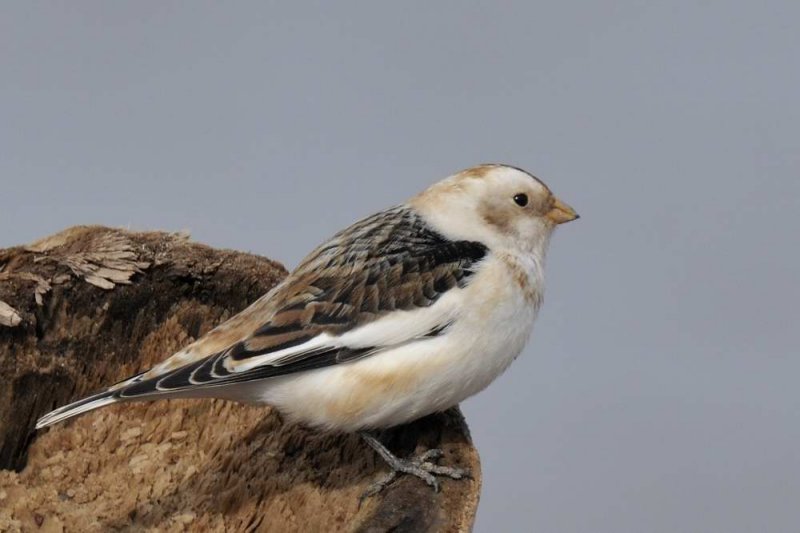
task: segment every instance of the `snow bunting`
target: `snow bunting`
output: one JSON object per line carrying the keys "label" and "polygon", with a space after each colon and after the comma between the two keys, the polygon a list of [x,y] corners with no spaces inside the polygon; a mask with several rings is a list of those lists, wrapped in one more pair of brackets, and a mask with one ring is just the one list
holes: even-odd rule
{"label": "snow bunting", "polygon": [[400,472],[416,475],[437,488],[437,475],[461,478],[466,472],[434,463],[441,452],[432,449],[416,459],[398,459],[368,431],[402,424],[455,405],[486,387],[508,367],[525,345],[542,301],[544,260],[550,237],[557,225],[579,218],[573,209],[555,197],[546,185],[526,172],[510,166],[493,164],[468,169],[440,181],[407,202],[354,223],[311,252],[283,282],[238,314],[156,366],[92,396],[60,408],[42,417],[35,427],[42,428],[96,408],[120,402],[171,398],[210,397],[270,404],[293,420],[328,431],[359,432],[393,469],[387,478],[377,483],[372,492],[379,490]]}

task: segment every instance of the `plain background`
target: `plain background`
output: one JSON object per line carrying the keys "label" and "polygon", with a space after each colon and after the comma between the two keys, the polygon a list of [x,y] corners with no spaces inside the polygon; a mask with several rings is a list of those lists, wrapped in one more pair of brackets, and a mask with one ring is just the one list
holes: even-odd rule
{"label": "plain background", "polygon": [[800,529],[800,338],[798,220],[800,205],[800,3],[787,2],[283,2],[157,2],[3,2],[0,17],[0,246],[24,243],[76,223],[97,223],[141,229],[190,230],[197,241],[264,254],[292,266],[317,243],[361,216],[399,202],[428,184],[466,166],[490,160],[512,163],[539,175],[583,217],[558,230],[548,260],[548,295],[530,346],[500,380],[463,406],[483,461],[484,485],[476,531],[615,532],[793,532]]}

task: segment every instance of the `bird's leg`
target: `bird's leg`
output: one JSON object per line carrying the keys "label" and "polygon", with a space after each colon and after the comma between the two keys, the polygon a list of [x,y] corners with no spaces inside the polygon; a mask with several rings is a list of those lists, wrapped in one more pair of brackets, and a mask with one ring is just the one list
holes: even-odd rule
{"label": "bird's leg", "polygon": [[377,494],[392,482],[400,473],[413,475],[421,479],[438,492],[440,486],[435,476],[445,476],[455,479],[461,479],[469,476],[469,471],[465,469],[437,465],[435,461],[442,457],[443,451],[439,449],[431,449],[418,456],[407,459],[401,459],[393,454],[372,434],[363,431],[359,433],[367,444],[375,450],[391,468],[391,472],[381,479],[370,486],[361,497],[362,501],[366,498]]}

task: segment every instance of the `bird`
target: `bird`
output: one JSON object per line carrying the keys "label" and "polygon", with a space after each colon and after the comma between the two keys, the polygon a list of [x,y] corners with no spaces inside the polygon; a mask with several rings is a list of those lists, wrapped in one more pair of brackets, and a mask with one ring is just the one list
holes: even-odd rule
{"label": "bird", "polygon": [[511,365],[528,341],[544,295],[544,265],[550,240],[556,226],[580,218],[574,209],[556,197],[544,182],[518,167],[502,164],[479,164],[437,182],[405,202],[357,221],[314,249],[284,280],[240,312],[155,366],[95,394],[45,414],[36,423],[37,430],[110,404],[177,398],[217,398],[270,405],[292,421],[324,431],[358,434],[385,460],[391,471],[367,490],[365,497],[378,493],[401,474],[417,476],[438,491],[440,477],[461,479],[470,472],[437,463],[443,452],[434,448],[414,457],[398,458],[381,442],[376,433],[452,407],[484,389]]}

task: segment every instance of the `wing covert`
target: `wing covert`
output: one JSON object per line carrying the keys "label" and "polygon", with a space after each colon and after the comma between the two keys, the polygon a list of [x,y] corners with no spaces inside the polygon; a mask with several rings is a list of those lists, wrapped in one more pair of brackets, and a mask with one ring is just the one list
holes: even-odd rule
{"label": "wing covert", "polygon": [[[431,306],[446,292],[467,283],[477,264],[487,253],[486,247],[476,241],[450,241],[433,230],[410,208],[401,206],[374,215],[358,222],[339,233],[308,255],[288,278],[270,295],[269,306],[273,311],[266,322],[254,328],[251,334],[222,351],[163,374],[130,385],[119,392],[122,398],[269,378],[346,362],[375,353],[397,343],[382,344],[378,338],[372,346],[343,346],[337,340],[342,335],[396,311],[408,311]],[[448,323],[431,323],[423,333],[409,336],[406,341],[441,333]]]}

